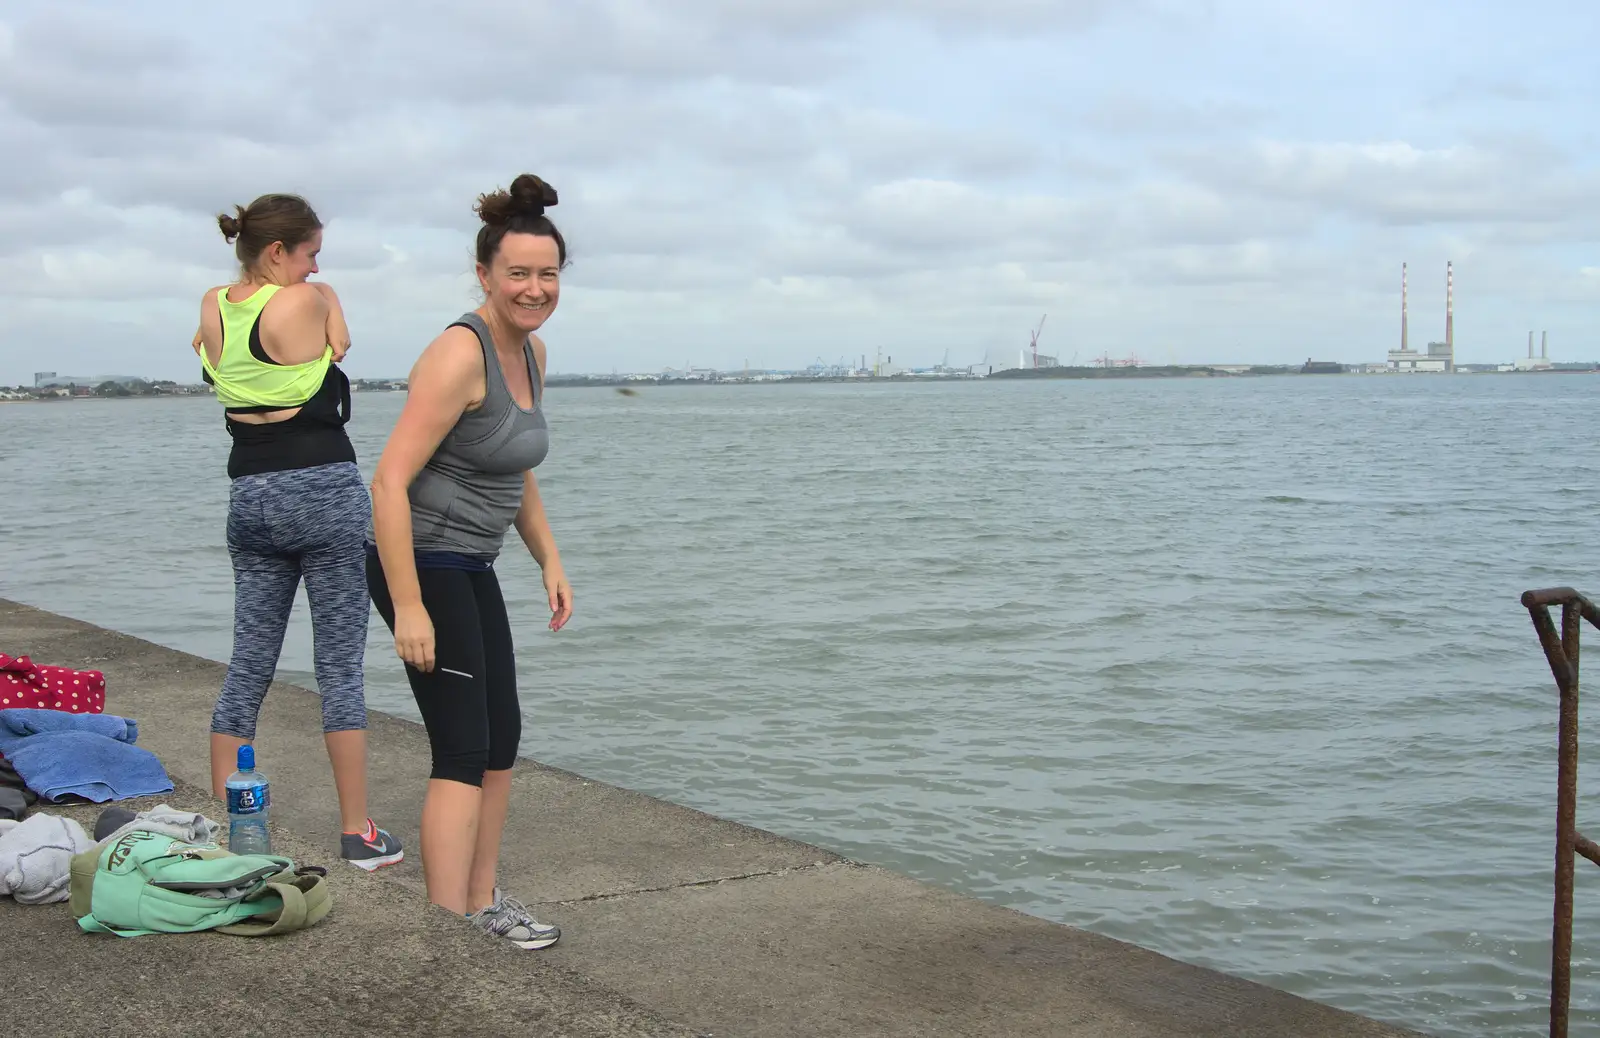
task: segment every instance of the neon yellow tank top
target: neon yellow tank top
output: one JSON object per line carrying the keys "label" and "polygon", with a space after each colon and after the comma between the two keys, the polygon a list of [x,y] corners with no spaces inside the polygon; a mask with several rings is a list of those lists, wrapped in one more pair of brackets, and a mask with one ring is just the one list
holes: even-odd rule
{"label": "neon yellow tank top", "polygon": [[269,361],[259,339],[259,321],[263,308],[282,286],[267,283],[243,301],[235,303],[228,299],[226,287],[217,290],[217,298],[223,333],[219,364],[212,366],[207,350],[200,350],[202,366],[211,377],[218,400],[228,409],[260,408],[283,409],[301,406],[315,396],[325,380],[334,353],[329,345],[318,359],[297,365],[281,365]]}

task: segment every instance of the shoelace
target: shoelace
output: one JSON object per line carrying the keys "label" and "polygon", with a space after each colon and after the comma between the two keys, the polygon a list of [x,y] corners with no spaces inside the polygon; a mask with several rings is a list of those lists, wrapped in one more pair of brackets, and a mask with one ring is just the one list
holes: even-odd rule
{"label": "shoelace", "polygon": [[551,928],[538,922],[532,915],[527,906],[515,898],[503,896],[499,904],[500,908],[515,917],[518,921],[540,930],[547,930]]}
{"label": "shoelace", "polygon": [[520,924],[514,914],[506,909],[503,902],[497,902],[474,914],[474,918],[480,919],[486,929],[496,933],[502,933]]}

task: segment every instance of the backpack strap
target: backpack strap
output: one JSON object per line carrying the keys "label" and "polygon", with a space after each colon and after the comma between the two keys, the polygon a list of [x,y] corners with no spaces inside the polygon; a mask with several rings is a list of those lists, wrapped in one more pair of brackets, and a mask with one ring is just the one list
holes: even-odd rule
{"label": "backpack strap", "polygon": [[316,866],[305,866],[297,869],[292,879],[270,879],[257,898],[264,899],[270,894],[278,895],[279,905],[276,909],[269,909],[253,919],[215,927],[216,932],[238,936],[266,936],[313,927],[331,911],[331,897],[325,877],[326,870]]}
{"label": "backpack strap", "polygon": [[128,938],[157,934],[163,931],[143,929],[126,929],[107,925],[90,914],[77,920],[77,925],[83,932],[112,934],[119,937]]}

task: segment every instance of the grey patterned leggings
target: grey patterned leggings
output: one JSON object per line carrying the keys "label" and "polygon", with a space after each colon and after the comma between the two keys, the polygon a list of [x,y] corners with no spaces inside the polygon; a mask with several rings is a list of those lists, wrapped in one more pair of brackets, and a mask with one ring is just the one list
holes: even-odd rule
{"label": "grey patterned leggings", "polygon": [[254,738],[258,713],[274,675],[299,581],[304,576],[313,627],[315,668],[325,733],[366,728],[363,664],[370,609],[366,578],[365,540],[370,517],[370,498],[355,463],[341,463],[239,477],[231,483],[226,537],[235,575],[234,637],[231,661],[212,718],[211,732],[248,740]]}

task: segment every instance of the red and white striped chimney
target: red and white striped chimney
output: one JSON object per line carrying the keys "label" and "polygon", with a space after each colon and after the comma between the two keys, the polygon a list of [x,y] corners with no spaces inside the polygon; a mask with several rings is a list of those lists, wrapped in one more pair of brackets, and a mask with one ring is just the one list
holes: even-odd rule
{"label": "red and white striped chimney", "polygon": [[1453,355],[1453,262],[1447,260],[1447,294],[1446,343]]}

